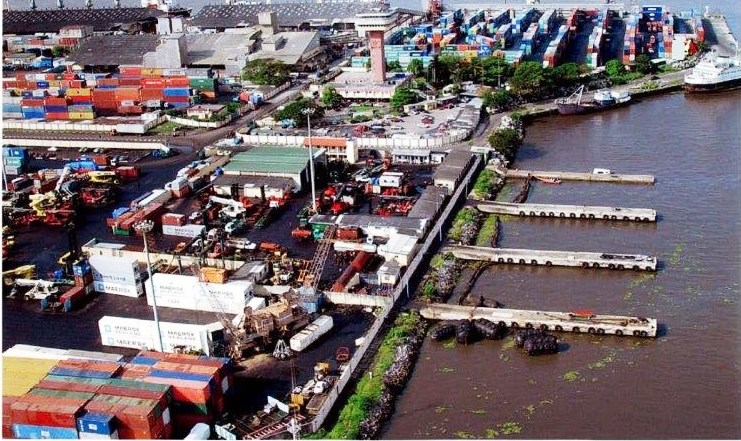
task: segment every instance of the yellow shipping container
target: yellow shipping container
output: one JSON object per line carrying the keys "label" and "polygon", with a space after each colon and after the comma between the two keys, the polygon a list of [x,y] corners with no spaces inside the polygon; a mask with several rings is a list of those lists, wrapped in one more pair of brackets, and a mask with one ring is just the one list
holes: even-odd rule
{"label": "yellow shipping container", "polygon": [[69,119],[74,120],[85,120],[94,119],[95,117],[94,113],[92,112],[69,112]]}
{"label": "yellow shipping container", "polygon": [[155,74],[153,73],[154,69],[152,68],[142,68],[141,71],[141,75],[144,76],[152,76]]}
{"label": "yellow shipping container", "polygon": [[7,396],[21,396],[25,394],[42,379],[47,376],[48,372],[57,364],[56,360],[39,359],[8,357],[2,356],[2,369],[3,376],[2,395]]}
{"label": "yellow shipping container", "polygon": [[88,88],[70,88],[66,90],[66,96],[91,96],[92,94],[92,89]]}

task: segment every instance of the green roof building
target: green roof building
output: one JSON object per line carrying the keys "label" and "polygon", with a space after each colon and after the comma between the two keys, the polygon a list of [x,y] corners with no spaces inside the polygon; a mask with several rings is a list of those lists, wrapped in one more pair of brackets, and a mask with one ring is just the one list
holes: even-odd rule
{"label": "green roof building", "polygon": [[[284,177],[293,179],[301,190],[309,183],[309,149],[302,147],[294,147],[272,146],[270,147],[255,147],[246,152],[239,153],[233,156],[228,164],[223,167],[224,175],[252,176]],[[319,164],[326,165],[326,149],[313,149],[315,167]]]}

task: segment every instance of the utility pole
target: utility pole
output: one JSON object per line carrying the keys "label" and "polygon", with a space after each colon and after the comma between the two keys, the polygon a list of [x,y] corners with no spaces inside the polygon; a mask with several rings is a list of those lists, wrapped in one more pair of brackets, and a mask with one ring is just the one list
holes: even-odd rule
{"label": "utility pole", "polygon": [[151,221],[145,220],[134,226],[136,230],[142,233],[147,266],[149,285],[148,290],[149,288],[152,298],[152,300],[154,319],[156,325],[158,338],[157,340],[159,347],[155,349],[163,353],[164,348],[158,315],[156,301],[156,297],[154,289],[153,278],[149,252],[147,238],[147,234],[153,230],[155,224]]}
{"label": "utility pole", "polygon": [[303,114],[307,116],[308,142],[309,151],[310,159],[310,174],[312,198],[312,208],[315,215],[317,212],[316,198],[315,181],[314,158],[313,154],[311,134],[310,117],[315,113],[315,108],[306,108],[302,110]]}

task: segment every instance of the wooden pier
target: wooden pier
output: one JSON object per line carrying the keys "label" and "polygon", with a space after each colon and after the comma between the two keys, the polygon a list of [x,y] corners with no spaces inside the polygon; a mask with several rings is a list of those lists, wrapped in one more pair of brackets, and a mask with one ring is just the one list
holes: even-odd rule
{"label": "wooden pier", "polygon": [[540,217],[583,219],[597,219],[619,221],[655,222],[657,216],[654,209],[593,206],[561,205],[543,204],[521,204],[501,202],[479,203],[476,208],[485,213]]}
{"label": "wooden pier", "polygon": [[620,336],[657,337],[658,320],[651,318],[594,314],[590,312],[572,313],[478,307],[441,304],[431,304],[420,309],[420,313],[425,319],[440,320],[449,320],[484,319],[513,328],[532,328],[562,332],[586,333],[595,334],[608,334]]}
{"label": "wooden pier", "polygon": [[563,251],[496,248],[456,245],[451,245],[443,248],[441,253],[451,253],[457,258],[467,260],[487,261],[495,263],[537,266],[560,266],[618,270],[657,271],[657,258],[653,256],[630,254]]}
{"label": "wooden pier", "polygon": [[[506,178],[526,178],[530,177],[541,178],[556,179],[574,181],[603,182],[631,184],[655,184],[655,177],[651,175],[603,174],[553,171],[515,170],[510,168],[506,173]],[[486,167],[496,171],[492,165]]]}

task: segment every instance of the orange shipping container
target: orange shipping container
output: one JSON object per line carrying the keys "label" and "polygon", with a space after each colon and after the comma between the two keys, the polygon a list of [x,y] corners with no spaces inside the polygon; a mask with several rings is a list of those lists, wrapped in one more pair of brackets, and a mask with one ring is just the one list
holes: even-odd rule
{"label": "orange shipping container", "polygon": [[211,392],[209,382],[201,381],[184,380],[175,378],[165,378],[148,376],[141,379],[144,382],[160,384],[167,384],[172,386],[173,390],[173,400],[186,403],[203,404],[207,402],[211,396]]}
{"label": "orange shipping container", "polygon": [[166,87],[170,88],[179,87],[188,87],[189,85],[189,79],[186,77],[170,77],[165,80],[166,82]]}
{"label": "orange shipping container", "polygon": [[140,67],[121,67],[119,70],[122,75],[129,76],[140,76],[142,72],[142,68]]}
{"label": "orange shipping container", "polygon": [[137,87],[119,87],[115,89],[115,94],[116,100],[127,100],[140,101],[141,97],[141,87],[139,86]]}

